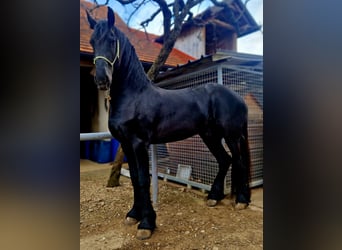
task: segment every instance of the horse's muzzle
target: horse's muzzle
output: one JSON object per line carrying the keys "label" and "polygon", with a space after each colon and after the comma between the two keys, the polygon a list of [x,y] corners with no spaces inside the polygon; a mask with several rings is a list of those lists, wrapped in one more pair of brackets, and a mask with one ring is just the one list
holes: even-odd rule
{"label": "horse's muzzle", "polygon": [[108,90],[110,85],[110,83],[108,79],[107,78],[106,76],[105,79],[100,79],[95,76],[95,82],[97,86],[98,89],[101,90]]}
{"label": "horse's muzzle", "polygon": [[100,90],[108,90],[109,88],[109,84],[97,84],[97,88]]}
{"label": "horse's muzzle", "polygon": [[94,77],[95,84],[96,84],[98,89],[101,90],[108,90],[110,87],[112,79],[110,73],[112,72],[107,72],[107,69],[106,72],[97,72]]}

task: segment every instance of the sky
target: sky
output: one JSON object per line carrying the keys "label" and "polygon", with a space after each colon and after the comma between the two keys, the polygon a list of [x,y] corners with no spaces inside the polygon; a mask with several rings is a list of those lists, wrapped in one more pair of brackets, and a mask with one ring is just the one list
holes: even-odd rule
{"label": "sky", "polygon": [[[110,0],[109,4],[113,9],[129,26],[136,29],[143,30],[140,23],[150,17],[151,15],[158,6],[152,2],[149,2],[149,4],[144,6],[129,20],[128,19],[130,15],[135,8],[133,6],[129,5],[122,6],[120,3],[114,0]],[[259,55],[263,55],[263,36],[262,31],[257,31],[253,33],[238,39],[237,44],[237,51],[242,53],[246,53]],[[255,20],[258,25],[263,25],[263,0],[250,0],[246,5],[248,10]],[[158,35],[161,35],[163,31],[162,26],[162,16],[160,13],[149,25],[146,30],[150,33]],[[210,1],[203,1],[205,2],[195,7],[191,10],[195,15],[205,10],[211,3]],[[97,1],[101,4],[101,0]],[[260,28],[263,30],[263,27]]]}

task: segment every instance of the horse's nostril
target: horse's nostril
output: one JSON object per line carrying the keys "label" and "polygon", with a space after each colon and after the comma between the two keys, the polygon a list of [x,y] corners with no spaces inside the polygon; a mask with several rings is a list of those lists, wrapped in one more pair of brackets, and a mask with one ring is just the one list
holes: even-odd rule
{"label": "horse's nostril", "polygon": [[95,77],[94,79],[97,84],[105,84],[107,81],[107,77],[106,76],[104,77]]}
{"label": "horse's nostril", "polygon": [[94,78],[98,89],[100,90],[104,90],[108,89],[108,85],[107,87],[108,83],[107,78],[104,79]]}

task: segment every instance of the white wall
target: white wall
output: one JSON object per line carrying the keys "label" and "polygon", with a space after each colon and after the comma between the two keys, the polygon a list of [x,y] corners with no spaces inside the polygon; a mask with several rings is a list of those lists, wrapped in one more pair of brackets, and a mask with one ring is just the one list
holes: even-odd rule
{"label": "white wall", "polygon": [[183,52],[192,56],[196,58],[200,58],[202,56],[200,55],[205,55],[205,29],[204,27],[200,28],[201,27],[195,29],[191,29],[193,30],[187,32],[178,38],[176,42],[174,47]]}
{"label": "white wall", "polygon": [[106,111],[105,106],[105,91],[102,91],[98,90],[98,115],[96,115],[93,117],[92,126],[92,132],[105,132],[109,131],[108,128],[108,117],[109,113]]}

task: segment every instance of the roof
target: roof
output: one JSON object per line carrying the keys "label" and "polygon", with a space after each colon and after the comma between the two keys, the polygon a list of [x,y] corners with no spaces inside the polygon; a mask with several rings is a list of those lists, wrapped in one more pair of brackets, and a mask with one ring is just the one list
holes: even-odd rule
{"label": "roof", "polygon": [[[230,11],[223,7],[215,6],[209,7],[204,11],[188,21],[183,24],[182,31],[183,32],[192,28],[193,27],[203,27],[209,24],[214,24],[217,26],[230,30],[236,31],[239,38],[252,33],[256,31],[260,30],[261,26],[256,23],[256,22],[244,4],[239,0],[226,0],[225,2],[229,3],[232,13],[234,17],[237,21],[237,29],[235,28],[233,23],[229,17]],[[163,36],[159,36],[156,41],[162,43],[163,41]]]}
{"label": "roof", "polygon": [[[115,26],[123,32],[127,37],[130,41],[134,47],[139,58],[141,62],[153,63],[157,57],[162,47],[162,45],[153,41],[158,37],[152,34],[146,34],[145,32],[133,29],[128,27],[120,17],[115,12]],[[86,54],[92,54],[93,50],[89,42],[92,32],[92,31],[89,27],[87,19],[85,10],[94,7],[92,3],[80,0],[80,52]],[[184,64],[190,60],[194,60],[194,58],[174,48],[166,61],[165,65],[170,66],[175,66],[179,64]],[[94,10],[92,13],[93,17],[98,20],[107,18],[107,8],[104,6]]]}
{"label": "roof", "polygon": [[[234,0],[230,1],[226,0],[226,2],[231,2],[230,4],[232,8],[233,12],[234,18],[237,19],[238,33],[238,37],[242,37],[246,35],[250,34],[256,31],[260,30],[261,26],[256,23],[256,22],[248,10],[245,4],[243,4],[241,0]],[[221,7],[215,7],[214,5],[213,9],[217,8],[217,10],[218,14],[217,19],[221,20],[225,20],[223,18],[218,15],[222,15],[222,11],[224,11],[225,10]]]}

